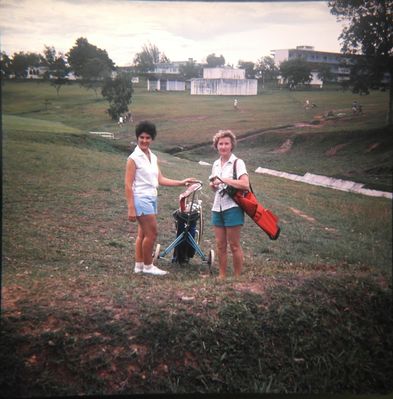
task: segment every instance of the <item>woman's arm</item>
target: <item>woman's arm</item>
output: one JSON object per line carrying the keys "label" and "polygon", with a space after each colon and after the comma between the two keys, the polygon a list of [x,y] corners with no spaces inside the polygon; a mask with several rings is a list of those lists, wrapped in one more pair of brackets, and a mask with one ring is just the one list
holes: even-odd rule
{"label": "woman's arm", "polygon": [[183,186],[196,182],[196,179],[194,178],[188,178],[181,180],[176,180],[170,179],[162,175],[161,171],[159,169],[158,178],[158,183],[163,186]]}
{"label": "woman's arm", "polygon": [[127,202],[128,208],[128,220],[134,222],[136,221],[136,213],[134,203],[134,196],[132,187],[134,182],[136,169],[135,163],[132,159],[128,159],[126,164],[125,181],[125,194]]}
{"label": "woman's arm", "polygon": [[[249,182],[249,178],[248,174],[243,174],[239,179],[225,178],[220,178],[221,182],[234,187],[234,188],[242,190],[248,190],[250,189]],[[218,180],[217,177],[216,180]]]}

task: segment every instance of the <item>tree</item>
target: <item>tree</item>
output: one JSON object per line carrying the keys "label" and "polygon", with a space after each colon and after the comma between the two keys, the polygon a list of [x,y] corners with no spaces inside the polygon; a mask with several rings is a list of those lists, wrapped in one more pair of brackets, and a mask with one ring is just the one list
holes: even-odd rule
{"label": "tree", "polygon": [[44,46],[44,50],[43,54],[44,60],[44,64],[49,67],[55,61],[56,57],[56,51],[54,47],[46,46]]}
{"label": "tree", "polygon": [[109,57],[106,51],[99,48],[89,43],[87,39],[81,37],[76,40],[76,45],[70,49],[70,51],[66,54],[69,64],[75,75],[82,78],[82,85],[90,89],[90,88],[94,89],[97,95],[97,88],[102,85],[103,80],[111,75],[112,72],[115,68],[113,61]]}
{"label": "tree", "polygon": [[257,61],[255,68],[256,74],[257,79],[261,79],[262,81],[262,87],[264,87],[266,82],[275,82],[279,73],[279,70],[275,64],[273,57],[267,56],[265,56]]}
{"label": "tree", "polygon": [[201,77],[202,75],[202,68],[201,66],[196,64],[197,63],[193,60],[189,60],[191,61],[187,61],[187,63],[183,65],[180,65],[179,70],[181,76],[186,80],[193,78]]}
{"label": "tree", "polygon": [[350,79],[348,83],[353,92],[368,94],[370,89],[385,89],[388,84],[389,92],[388,124],[393,125],[393,8],[393,0],[337,0],[328,2],[332,14],[336,16],[338,21],[347,22],[339,38],[342,44],[341,52],[349,59]]}
{"label": "tree", "polygon": [[160,62],[165,63],[170,62],[169,58],[163,53],[159,50],[157,46],[149,43],[142,46],[142,51],[136,54],[133,62],[136,69],[139,73],[146,73],[154,69],[154,65]]}
{"label": "tree", "polygon": [[58,56],[54,47],[45,46],[44,53],[44,64],[48,67],[48,71],[46,74],[46,78],[50,80],[51,83],[55,88],[58,96],[61,87],[70,82],[67,78],[70,68],[68,67],[64,56],[60,52]]}
{"label": "tree", "polygon": [[245,69],[245,74],[247,79],[254,79],[256,74],[255,65],[254,63],[249,61],[245,61],[239,60],[238,65],[239,68]]}
{"label": "tree", "polygon": [[11,62],[12,62],[8,55],[4,52],[1,52],[0,55],[0,68],[1,78],[7,78],[10,76],[11,72]]}
{"label": "tree", "polygon": [[286,82],[289,88],[295,88],[299,84],[308,84],[311,80],[311,66],[304,60],[300,58],[284,61],[280,65],[280,72],[282,76]]}
{"label": "tree", "polygon": [[113,120],[117,120],[120,115],[128,111],[128,106],[131,102],[133,88],[130,74],[123,73],[119,74],[113,79],[109,77],[105,79],[104,84],[101,91],[103,97],[107,99],[110,106],[108,110],[107,110],[112,119]]}
{"label": "tree", "polygon": [[208,55],[206,59],[208,68],[209,67],[215,67],[224,66],[225,64],[225,59],[222,54],[219,57],[214,54],[216,53],[211,53],[213,54]]}
{"label": "tree", "polygon": [[317,71],[318,71],[317,75],[318,77],[324,84],[329,81],[333,78],[333,74],[332,73],[329,65],[325,64],[319,64],[317,67]]}
{"label": "tree", "polygon": [[161,53],[160,56],[160,62],[163,63],[170,63],[170,59],[163,53]]}

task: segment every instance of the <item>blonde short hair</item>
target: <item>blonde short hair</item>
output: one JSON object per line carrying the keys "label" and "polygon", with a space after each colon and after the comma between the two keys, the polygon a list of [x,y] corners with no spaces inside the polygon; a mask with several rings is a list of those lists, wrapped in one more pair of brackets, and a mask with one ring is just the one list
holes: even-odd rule
{"label": "blonde short hair", "polygon": [[217,150],[218,141],[223,138],[230,138],[232,145],[232,150],[233,150],[236,144],[236,137],[234,133],[230,130],[220,130],[214,135],[213,140],[213,148]]}

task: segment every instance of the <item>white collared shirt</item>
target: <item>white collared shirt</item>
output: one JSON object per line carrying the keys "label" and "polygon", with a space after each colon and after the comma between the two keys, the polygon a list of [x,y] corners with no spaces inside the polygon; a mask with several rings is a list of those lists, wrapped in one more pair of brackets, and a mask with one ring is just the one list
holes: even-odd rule
{"label": "white collared shirt", "polygon": [[128,158],[133,160],[135,162],[136,168],[135,176],[133,186],[133,191],[134,195],[139,196],[157,196],[158,178],[158,168],[157,157],[149,149],[150,159],[147,156],[137,145],[133,152]]}
{"label": "white collared shirt", "polygon": [[[243,160],[238,158],[232,153],[229,159],[224,165],[221,165],[221,159],[216,160],[213,164],[212,169],[212,176],[217,176],[221,178],[233,178],[233,165],[235,160],[238,159],[236,165],[236,169],[237,179],[239,179],[242,175],[247,174],[246,166]],[[218,189],[215,194],[212,210],[218,212],[222,211],[238,206],[227,194],[221,195],[220,190],[224,188],[226,184],[220,184]]]}

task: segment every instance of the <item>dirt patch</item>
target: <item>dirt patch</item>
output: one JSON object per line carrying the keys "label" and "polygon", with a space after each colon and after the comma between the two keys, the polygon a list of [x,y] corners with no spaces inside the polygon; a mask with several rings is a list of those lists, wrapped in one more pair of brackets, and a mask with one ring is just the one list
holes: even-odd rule
{"label": "dirt patch", "polygon": [[316,222],[316,219],[311,216],[310,216],[295,208],[290,207],[289,209],[294,213],[299,216],[311,222]]}
{"label": "dirt patch", "polygon": [[264,279],[260,279],[262,280],[257,282],[243,283],[238,283],[234,285],[234,289],[238,291],[245,292],[250,292],[254,294],[261,294],[265,292],[268,287],[269,289],[269,283]]}
{"label": "dirt patch", "polygon": [[367,148],[365,152],[368,153],[372,152],[373,151],[378,148],[379,148],[380,144],[379,142],[375,142],[377,143],[370,144]]}
{"label": "dirt patch", "polygon": [[8,287],[4,286],[2,288],[2,310],[8,312],[12,316],[17,316],[22,313],[18,310],[17,304],[20,300],[24,299],[30,292],[26,289],[17,285],[12,285]]}
{"label": "dirt patch", "polygon": [[322,124],[319,120],[318,123],[297,123],[293,126],[296,128],[320,128]]}
{"label": "dirt patch", "polygon": [[337,145],[331,148],[325,152],[325,155],[329,157],[334,156],[338,153],[337,152],[349,145],[349,143],[343,143],[338,145]]}
{"label": "dirt patch", "polygon": [[287,139],[281,146],[273,151],[271,152],[276,153],[285,153],[289,152],[293,145],[293,140],[289,139]]}
{"label": "dirt patch", "polygon": [[185,116],[174,118],[169,119],[172,120],[183,122],[190,122],[206,120],[210,117],[206,115],[192,115],[190,116]]}

